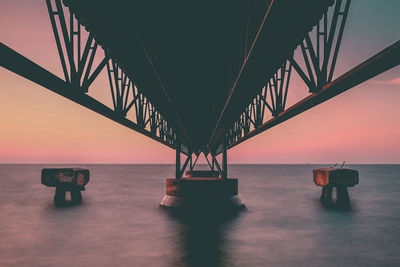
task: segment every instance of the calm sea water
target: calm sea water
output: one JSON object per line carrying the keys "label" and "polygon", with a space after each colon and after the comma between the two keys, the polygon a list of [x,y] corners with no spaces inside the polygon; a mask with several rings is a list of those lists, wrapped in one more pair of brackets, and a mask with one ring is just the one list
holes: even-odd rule
{"label": "calm sea water", "polygon": [[45,167],[55,167],[50,165],[0,165],[0,266],[234,266],[400,266],[400,165],[348,165],[360,172],[360,184],[350,189],[351,207],[348,211],[328,210],[319,203],[320,189],[312,183],[312,169],[317,165],[230,165],[229,176],[239,178],[239,193],[248,210],[235,217],[222,221],[207,217],[200,222],[189,222],[173,216],[157,206],[165,193],[165,178],[174,174],[174,165],[83,165],[91,170],[91,180],[83,194],[83,203],[78,206],[55,207],[52,201],[55,189],[40,185],[40,170]]}

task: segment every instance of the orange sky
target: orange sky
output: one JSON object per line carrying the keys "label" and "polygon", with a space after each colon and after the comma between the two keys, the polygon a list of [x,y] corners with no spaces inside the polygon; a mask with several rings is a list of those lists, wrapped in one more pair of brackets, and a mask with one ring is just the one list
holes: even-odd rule
{"label": "orange sky", "polygon": [[[0,67],[0,163],[173,163],[175,156],[174,151],[150,139],[105,118]],[[398,118],[400,113],[400,68],[397,67],[337,97],[251,139],[229,151],[228,156],[230,163],[333,163],[345,160],[350,163],[400,163],[400,122]],[[45,1],[2,0],[0,4],[0,41],[61,77],[61,69],[47,12]],[[400,6],[398,0],[388,1],[386,6],[382,6],[371,0],[353,0],[336,73],[341,73],[398,40],[400,36],[398,11]],[[89,94],[111,105],[106,77],[103,73],[90,90]],[[288,100],[290,105],[305,96],[305,88],[297,77],[293,78]]]}

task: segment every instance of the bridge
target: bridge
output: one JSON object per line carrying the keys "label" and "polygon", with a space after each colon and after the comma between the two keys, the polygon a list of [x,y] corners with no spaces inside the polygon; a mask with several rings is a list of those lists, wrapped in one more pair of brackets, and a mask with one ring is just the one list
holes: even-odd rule
{"label": "bridge", "polygon": [[[204,154],[212,170],[216,170],[221,178],[228,179],[227,151],[235,146],[396,66],[400,64],[400,40],[339,76],[335,77],[335,69],[350,7],[351,0],[328,0],[204,1],[192,3],[185,1],[162,1],[158,2],[117,0],[111,1],[46,0],[51,25],[64,77],[59,77],[0,42],[0,66],[5,68],[95,112],[176,150],[176,167],[175,178],[180,179],[188,167],[192,171],[200,154]],[[107,73],[110,82],[103,87],[110,92],[112,108],[88,95],[93,83],[102,71]],[[287,97],[291,87],[290,81],[295,71],[310,91],[303,99],[291,106],[287,106]],[[222,153],[222,162],[216,159]],[[181,163],[181,155],[187,158]]]}

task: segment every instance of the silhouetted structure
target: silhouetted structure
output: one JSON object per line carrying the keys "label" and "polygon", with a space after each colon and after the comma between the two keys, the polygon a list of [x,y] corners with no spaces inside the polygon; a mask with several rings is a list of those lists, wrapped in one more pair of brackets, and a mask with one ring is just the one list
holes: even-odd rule
{"label": "silhouetted structure", "polygon": [[194,210],[198,212],[205,209],[208,211],[213,208],[218,211],[223,210],[229,210],[236,211],[245,208],[245,207],[238,195],[238,179],[223,179],[216,177],[216,173],[212,171],[197,171],[193,172],[190,172],[190,176],[179,179],[170,178],[166,180],[166,194],[159,205],[169,208],[180,208],[188,210]]}
{"label": "silhouetted structure", "polygon": [[69,191],[71,198],[71,204],[81,204],[82,198],[81,191],[85,191],[85,186],[89,181],[90,176],[88,169],[76,168],[47,168],[42,170],[41,177],[41,181],[43,185],[50,187],[56,187],[54,201],[56,205],[64,205],[65,203],[66,192]]}
{"label": "silhouetted structure", "polygon": [[[200,154],[204,152],[211,169],[218,171],[220,177],[227,180],[227,150],[256,135],[309,109],[399,64],[400,58],[400,40],[334,80],[334,73],[351,0],[311,0],[299,1],[283,0],[253,1],[162,1],[158,2],[121,0],[107,1],[89,0],[85,1],[73,0],[57,0],[46,0],[64,77],[59,78],[3,44],[0,44],[0,65],[50,90],[176,150],[176,179],[180,179],[188,166],[192,171]],[[109,107],[88,95],[91,86],[103,69],[107,71],[113,106]],[[286,102],[291,74],[294,69],[309,89],[310,94],[291,107],[286,107]],[[295,59],[294,52],[297,47],[301,53],[301,59]],[[181,153],[188,156],[181,167]],[[218,162],[216,157],[222,153],[222,162]],[[88,32],[87,37],[81,33],[84,27]]]}
{"label": "silhouetted structure", "polygon": [[[359,176],[358,171],[350,169],[340,168],[321,168],[313,170],[313,179],[315,184],[322,187],[322,191],[320,199],[323,204],[329,207],[333,207],[344,208],[349,206],[350,202],[349,193],[348,195],[347,187],[353,187],[359,183]],[[333,196],[333,190],[336,190],[336,194],[337,195]]]}

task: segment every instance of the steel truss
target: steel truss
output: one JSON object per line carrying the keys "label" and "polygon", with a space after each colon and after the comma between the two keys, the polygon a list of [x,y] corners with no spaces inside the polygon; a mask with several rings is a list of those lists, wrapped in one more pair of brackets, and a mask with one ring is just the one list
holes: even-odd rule
{"label": "steel truss", "polygon": [[[271,78],[267,82],[267,84],[263,87],[261,91],[253,100],[241,115],[238,121],[234,122],[233,127],[228,130],[226,136],[228,143],[234,142],[239,138],[249,133],[252,129],[257,128],[263,123],[266,110],[270,111],[273,117],[278,116],[285,109],[288,90],[292,66],[289,60],[286,60]],[[218,154],[222,151],[221,147],[217,150]]]}
{"label": "steel truss", "polygon": [[[82,35],[83,27],[72,11],[69,9],[69,18],[66,18],[63,5],[60,0],[46,0],[51,23],[64,75],[65,82],[73,88],[84,92],[88,92],[89,88],[102,70],[106,67],[109,80],[109,84],[115,116],[125,118],[130,110],[134,107],[135,113],[136,125],[149,133],[147,136],[167,144],[171,147],[177,149],[177,136],[174,130],[161,114],[157,110],[155,106],[149,101],[134,83],[132,77],[128,76],[116,59],[110,57],[106,51],[103,51],[105,55],[97,66],[93,66],[99,46],[93,34],[89,32],[86,38]],[[181,152],[187,153],[188,149],[184,147]]]}
{"label": "steel truss", "polygon": [[[185,162],[181,168],[181,150],[176,148],[176,169],[175,173],[176,179],[180,179],[183,175],[188,165],[189,165],[190,170],[193,170],[197,162],[200,155],[203,154],[209,166],[212,171],[217,170],[221,178],[226,179],[228,178],[227,157],[227,146],[224,144],[222,147],[222,162],[220,165],[216,157],[218,155],[212,152],[207,146],[202,151],[190,152],[186,154],[187,156]],[[193,155],[197,157],[193,162]],[[211,157],[211,163],[208,157],[210,155]]]}
{"label": "steel truss", "polygon": [[[222,178],[227,178],[227,150],[256,135],[311,108],[395,66],[400,65],[400,40],[333,81],[333,76],[351,0],[336,0],[335,5],[323,15],[321,20],[314,28],[315,36],[308,33],[300,44],[301,62],[294,58],[294,54],[289,56],[266,81],[265,85],[226,132],[224,140],[211,148],[205,144],[199,147],[187,147],[171,125],[135,84],[133,78],[126,73],[116,58],[112,58],[106,50],[99,61],[99,44],[92,33],[82,34],[83,27],[70,9],[68,19],[65,15],[65,9],[60,0],[46,0],[49,14],[63,73],[63,80],[1,43],[0,50],[1,66],[54,92],[176,150],[176,178],[181,178],[188,165],[193,169],[201,153],[203,153],[211,169],[217,169]],[[90,87],[104,68],[107,69],[113,108],[108,107],[87,94]],[[308,88],[311,94],[291,107],[286,108],[286,103],[292,69],[293,67]],[[181,167],[181,152],[188,157]],[[222,153],[222,161],[219,165],[216,156]],[[267,112],[273,117],[265,122]],[[133,120],[126,118],[132,114]],[[197,156],[193,163],[193,155]],[[211,155],[211,163],[207,156]]]}
{"label": "steel truss", "polygon": [[[332,81],[334,71],[349,9],[351,0],[337,0],[329,17],[329,11],[324,13],[320,22],[314,28],[315,38],[313,41],[309,32],[299,46],[304,64],[303,69],[292,54],[276,71],[267,81],[265,85],[240,116],[238,120],[234,122],[232,127],[227,130],[226,137],[230,147],[241,139],[247,137],[252,130],[260,128],[263,124],[265,119],[265,113],[269,111],[273,118],[277,118],[285,111],[291,73],[293,67],[309,89],[310,93],[317,93],[321,91],[324,86]],[[217,150],[217,154],[222,152],[220,145]]]}
{"label": "steel truss", "polygon": [[344,29],[350,6],[351,0],[336,0],[333,10],[333,13],[329,24],[328,12],[325,12],[322,18],[318,23],[315,30],[315,41],[313,42],[309,32],[305,37],[300,46],[304,62],[306,67],[306,71],[302,69],[296,60],[292,57],[290,60],[294,68],[308,87],[311,94],[320,92],[324,85],[332,81],[334,71],[338,55],[341,42],[343,37]]}
{"label": "steel truss", "polygon": [[361,83],[378,75],[400,64],[400,41],[397,42],[378,53],[370,58],[324,86],[319,93],[313,94],[310,95],[290,107],[276,117],[265,122],[261,125],[228,145],[228,149],[233,147],[258,134],[295,116],[334,97],[356,86]]}
{"label": "steel truss", "polygon": [[[228,142],[228,149],[233,147],[254,136],[307,110],[383,72],[400,64],[400,40],[334,80],[333,77],[346,21],[350,6],[351,0],[336,0],[335,5],[323,15],[321,20],[314,28],[315,37],[313,40],[309,32],[299,46],[303,62],[303,68],[296,59],[291,55],[268,81],[266,85],[228,130],[225,135]],[[292,66],[294,68],[308,88],[311,94],[292,106],[286,109],[286,100]],[[273,118],[265,121],[264,111],[269,111]],[[216,148],[216,154],[222,153],[222,144]]]}
{"label": "steel truss", "polygon": [[[182,143],[174,128],[170,124],[135,84],[133,78],[126,73],[121,65],[104,50],[104,56],[97,65],[95,63],[100,44],[96,41],[94,36],[90,31],[85,37],[83,33],[83,27],[71,10],[67,19],[65,9],[60,0],[46,0],[48,11],[64,77],[63,80],[1,43],[0,48],[1,66],[46,88],[64,97],[73,101],[140,133],[176,150],[177,179],[181,177],[189,162],[192,170],[197,161],[200,151],[193,153],[189,147]],[[87,94],[90,87],[106,66],[113,108],[108,107]],[[180,153],[188,156],[182,168],[180,168]],[[131,120],[127,118],[128,113],[134,111],[135,120]],[[194,153],[197,157],[193,164],[192,157]]]}
{"label": "steel truss", "polygon": [[[109,60],[109,56],[104,56],[100,64],[95,67],[94,71],[92,71],[93,64],[99,44],[94,40],[94,36],[90,33],[85,42],[84,48],[82,52],[82,42],[81,25],[72,12],[69,13],[69,19],[67,20],[65,16],[61,0],[55,0],[53,5],[51,0],[46,0],[51,23],[64,75],[66,82],[76,87],[88,92],[88,89],[100,73]],[[69,28],[66,26],[69,21]]]}

